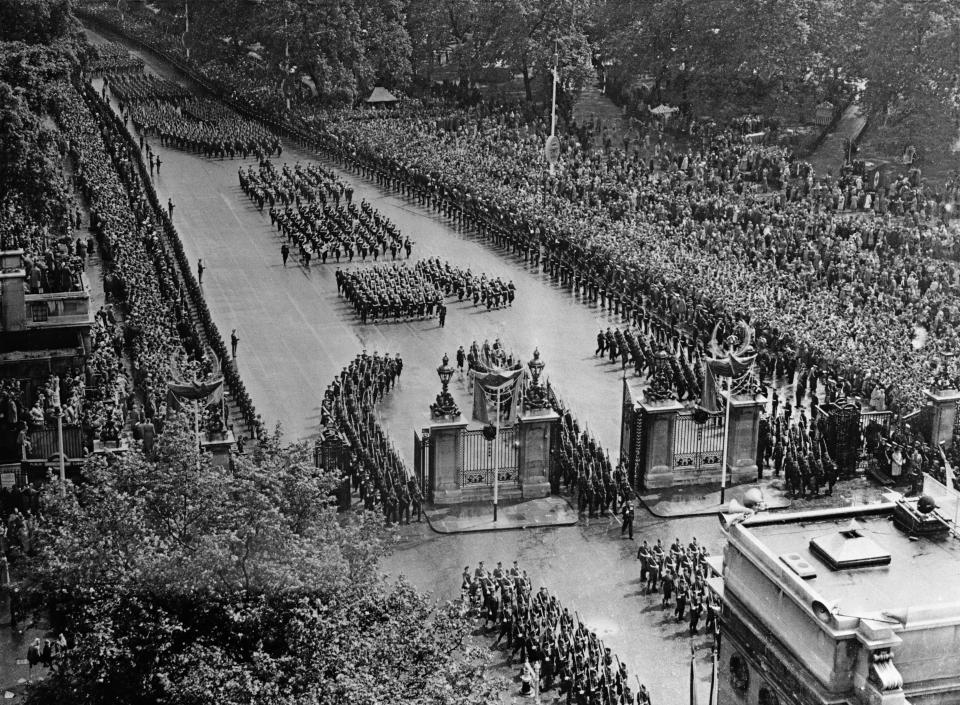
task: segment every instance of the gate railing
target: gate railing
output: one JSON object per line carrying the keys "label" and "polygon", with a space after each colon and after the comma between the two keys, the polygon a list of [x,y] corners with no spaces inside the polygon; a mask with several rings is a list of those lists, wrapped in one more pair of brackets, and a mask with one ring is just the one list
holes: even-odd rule
{"label": "gate railing", "polygon": [[461,440],[462,461],[459,481],[461,487],[480,486],[492,486],[494,481],[494,471],[498,468],[498,482],[502,484],[519,483],[519,465],[516,427],[501,428],[496,439],[492,441],[485,440],[480,429],[462,431]]}
{"label": "gate railing", "polygon": [[702,424],[693,419],[693,412],[681,412],[677,417],[675,428],[674,449],[674,468],[712,469],[720,467],[723,446],[724,414],[710,414]]}

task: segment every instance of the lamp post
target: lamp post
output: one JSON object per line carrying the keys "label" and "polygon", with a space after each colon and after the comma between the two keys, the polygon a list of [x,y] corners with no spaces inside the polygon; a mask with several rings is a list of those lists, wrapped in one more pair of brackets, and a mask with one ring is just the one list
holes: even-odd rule
{"label": "lamp post", "polygon": [[532,359],[526,364],[531,376],[531,382],[524,396],[524,408],[527,410],[536,410],[549,408],[550,404],[549,400],[540,382],[541,376],[546,363],[541,359],[539,350],[535,348]]}
{"label": "lamp post", "polygon": [[447,354],[445,353],[442,360],[442,364],[437,369],[437,373],[441,381],[442,387],[442,394],[445,398],[449,394],[448,390],[448,386],[454,372],[453,368],[449,364],[449,359]]}
{"label": "lamp post", "polygon": [[449,383],[454,373],[454,369],[449,364],[449,358],[445,352],[441,365],[437,367],[437,373],[442,385],[442,392],[437,396],[436,401],[431,407],[434,416],[440,417],[444,416],[457,417],[461,413],[455,401],[452,396],[448,391]]}
{"label": "lamp post", "polygon": [[537,347],[535,348],[532,359],[527,364],[528,368],[530,371],[532,379],[531,383],[534,388],[539,387],[539,378],[546,364],[540,359],[540,353]]}

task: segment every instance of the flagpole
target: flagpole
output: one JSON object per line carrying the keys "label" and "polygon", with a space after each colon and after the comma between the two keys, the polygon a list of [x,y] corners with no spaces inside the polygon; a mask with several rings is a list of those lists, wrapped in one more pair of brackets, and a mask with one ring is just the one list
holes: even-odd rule
{"label": "flagpole", "polygon": [[732,399],[732,384],[728,382],[728,392],[726,400],[725,418],[724,422],[721,467],[721,477],[720,500],[721,505],[725,503],[725,492],[727,480],[727,460],[729,432],[730,410]]}
{"label": "flagpole", "polygon": [[493,495],[493,506],[494,514],[493,519],[495,523],[498,519],[498,501],[499,479],[499,456],[500,434],[500,403],[501,387],[498,385],[496,399],[496,407],[495,411],[496,415],[495,427],[496,429],[494,441],[494,472]]}

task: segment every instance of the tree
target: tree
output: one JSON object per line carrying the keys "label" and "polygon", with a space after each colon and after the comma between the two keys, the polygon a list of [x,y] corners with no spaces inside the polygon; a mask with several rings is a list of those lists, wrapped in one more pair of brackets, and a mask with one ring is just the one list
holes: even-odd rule
{"label": "tree", "polygon": [[49,44],[58,39],[64,38],[78,30],[79,26],[71,13],[69,0],[5,0],[0,5],[0,41],[20,41],[31,44]]}
{"label": "tree", "polygon": [[534,75],[548,76],[553,66],[553,58],[556,54],[574,88],[579,89],[588,74],[581,70],[589,65],[589,58],[592,53],[581,23],[586,13],[585,4],[580,0],[500,0],[496,9],[497,17],[510,19],[500,22],[496,41],[498,52],[511,67],[522,75],[527,101],[533,100],[532,85]]}
{"label": "tree", "polygon": [[855,58],[859,61],[855,71],[866,80],[862,99],[867,111],[876,121],[878,127],[904,146],[912,143],[922,150],[944,150],[958,138],[957,128],[960,124],[960,6],[949,0],[867,0],[863,3],[864,39]]}
{"label": "tree", "polygon": [[819,80],[834,65],[840,3],[836,0],[647,0],[639,2],[608,0],[597,7],[593,24],[603,55],[616,63],[616,78],[623,83],[631,82],[643,74],[653,75],[658,87],[668,82],[677,87],[679,94],[672,98],[688,103],[695,112],[705,111],[725,102],[741,102],[748,110],[752,102],[774,91],[788,89]]}
{"label": "tree", "polygon": [[375,513],[338,515],[329,496],[340,478],[317,470],[305,445],[283,447],[277,435],[229,468],[217,467],[198,455],[193,433],[182,420],[168,424],[152,460],[135,450],[109,463],[94,459],[86,466],[84,483],[62,494],[54,481],[43,495],[45,522],[38,535],[38,554],[29,567],[26,592],[52,609],[57,625],[77,641],[57,664],[48,680],[30,690],[30,702],[239,704],[243,703],[368,702],[396,700],[396,695],[423,694],[425,703],[479,702],[495,684],[486,682],[484,660],[462,642],[467,626],[457,611],[433,605],[405,582],[389,583],[377,570],[384,547],[382,527]]}

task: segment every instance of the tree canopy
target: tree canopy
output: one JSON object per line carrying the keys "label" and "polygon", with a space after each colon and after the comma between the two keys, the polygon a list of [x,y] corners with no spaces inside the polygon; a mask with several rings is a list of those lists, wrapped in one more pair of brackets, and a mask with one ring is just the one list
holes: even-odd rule
{"label": "tree canopy", "polygon": [[62,495],[56,482],[43,495],[45,521],[38,535],[38,553],[30,568],[27,588],[53,608],[58,625],[76,640],[45,681],[30,692],[30,703],[195,703],[199,704],[411,701],[435,703],[482,702],[494,684],[485,681],[483,658],[463,645],[466,625],[456,609],[435,605],[404,582],[390,582],[377,571],[384,548],[384,530],[374,512],[338,514],[329,497],[339,478],[316,469],[305,445],[283,447],[277,435],[236,462],[232,470],[199,458],[187,423],[168,424],[152,459],[135,450],[110,462],[93,459],[85,470],[85,481]]}

